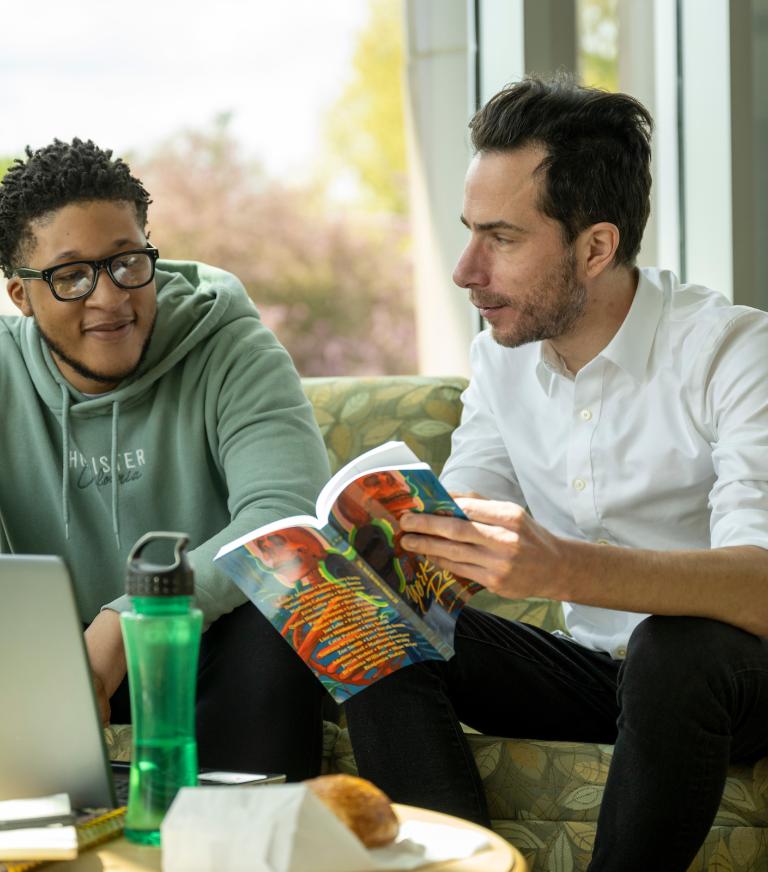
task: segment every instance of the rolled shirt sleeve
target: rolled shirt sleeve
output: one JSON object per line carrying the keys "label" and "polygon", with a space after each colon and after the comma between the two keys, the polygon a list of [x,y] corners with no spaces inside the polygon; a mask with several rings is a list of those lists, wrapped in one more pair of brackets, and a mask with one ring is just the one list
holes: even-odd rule
{"label": "rolled shirt sleeve", "polygon": [[768,379],[766,375],[766,360],[768,356],[768,314],[740,307],[737,316],[717,337],[710,357],[705,395],[709,418],[712,422],[712,460],[716,478],[709,496],[711,515],[711,543],[713,548],[741,545],[754,545],[768,549]]}

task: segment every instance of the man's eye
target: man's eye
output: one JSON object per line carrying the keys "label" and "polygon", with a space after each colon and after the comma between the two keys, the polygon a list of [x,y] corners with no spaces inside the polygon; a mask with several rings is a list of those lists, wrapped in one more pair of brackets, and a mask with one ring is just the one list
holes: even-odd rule
{"label": "man's eye", "polygon": [[513,240],[508,238],[496,235],[498,236],[494,236],[494,241],[498,244],[503,245],[507,245],[512,244]]}
{"label": "man's eye", "polygon": [[130,269],[136,266],[141,255],[133,254],[124,255],[119,258],[114,260],[112,264],[113,269]]}
{"label": "man's eye", "polygon": [[57,281],[69,284],[78,284],[88,277],[86,271],[82,268],[73,268],[75,269],[64,270],[60,270],[55,273],[55,277]]}

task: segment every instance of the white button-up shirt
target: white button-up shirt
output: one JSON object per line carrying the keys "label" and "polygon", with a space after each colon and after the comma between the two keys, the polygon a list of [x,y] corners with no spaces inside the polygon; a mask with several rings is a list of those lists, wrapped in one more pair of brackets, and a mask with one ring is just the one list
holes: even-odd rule
{"label": "white button-up shirt", "polygon": [[[487,331],[478,336],[472,346],[472,380],[463,397],[464,411],[441,479],[450,491],[475,491],[491,499],[515,501],[527,506],[535,519],[557,536],[619,546],[660,550],[703,549],[739,545],[768,546],[768,313],[730,304],[725,297],[701,286],[681,285],[671,272],[642,269],[634,301],[621,327],[606,348],[574,376],[567,371],[548,341],[509,349],[496,344]],[[623,658],[631,631],[646,615],[564,603],[565,623],[574,639],[586,647]]]}

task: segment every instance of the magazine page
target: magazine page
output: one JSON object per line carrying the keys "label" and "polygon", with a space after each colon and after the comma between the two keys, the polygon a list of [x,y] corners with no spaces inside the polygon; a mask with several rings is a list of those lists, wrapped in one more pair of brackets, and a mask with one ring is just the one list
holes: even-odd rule
{"label": "magazine page", "polygon": [[425,557],[405,552],[400,543],[403,533],[399,520],[405,512],[422,512],[466,517],[428,466],[420,465],[396,469],[372,470],[347,483],[331,508],[329,522],[354,548],[371,569],[433,629],[452,644],[455,621],[465,602],[480,589],[479,585],[441,569]]}
{"label": "magazine page", "polygon": [[317,501],[317,517],[326,521],[331,507],[346,485],[364,473],[374,469],[391,468],[395,469],[415,464],[428,469],[428,464],[421,462],[418,456],[402,441],[390,441],[374,448],[355,458],[335,473],[320,492]]}
{"label": "magazine page", "polygon": [[341,702],[378,680],[409,664],[431,659],[449,659],[454,649],[422,622],[358,556],[334,528],[317,529],[313,526],[292,526],[273,529],[217,556],[216,564],[229,575],[306,663],[337,702]]}
{"label": "magazine page", "polygon": [[300,515],[285,518],[262,526],[221,547],[214,558],[215,562],[224,555],[241,547],[252,540],[273,532],[296,526],[312,527],[320,529],[323,525],[317,519],[310,516]]}

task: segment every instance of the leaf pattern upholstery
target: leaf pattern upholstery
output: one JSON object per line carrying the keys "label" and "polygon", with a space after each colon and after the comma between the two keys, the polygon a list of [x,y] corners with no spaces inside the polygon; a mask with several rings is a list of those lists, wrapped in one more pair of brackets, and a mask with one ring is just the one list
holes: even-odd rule
{"label": "leaf pattern upholstery", "polygon": [[332,472],[369,449],[389,440],[402,440],[438,474],[450,452],[451,434],[459,422],[461,413],[460,395],[468,383],[462,378],[412,377],[335,378],[308,378],[303,380],[304,390],[311,402],[329,454]]}
{"label": "leaf pattern upholstery", "polygon": [[[468,739],[486,790],[494,829],[516,846],[527,859],[532,872],[581,872],[587,868],[595,836],[596,819],[612,755],[612,746],[493,737],[470,733]],[[398,377],[304,379],[304,390],[311,401],[327,447],[333,471],[371,447],[391,439],[402,439],[439,474],[449,453],[451,433],[461,419],[460,395],[467,383],[463,378]],[[768,757],[750,765],[731,766],[718,814],[707,839],[690,867],[690,872],[751,872],[768,868]],[[474,606],[548,629],[563,628],[560,604],[539,598],[510,602],[483,591],[472,600]],[[343,725],[325,723],[323,771],[357,772],[348,734]],[[105,731],[110,758],[130,758],[130,726],[112,726]]]}

